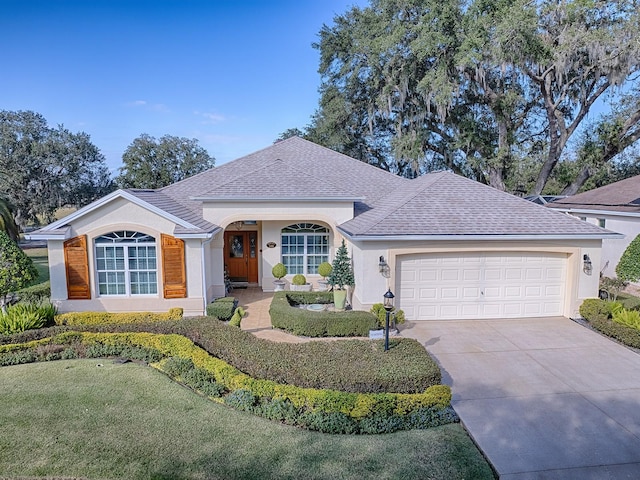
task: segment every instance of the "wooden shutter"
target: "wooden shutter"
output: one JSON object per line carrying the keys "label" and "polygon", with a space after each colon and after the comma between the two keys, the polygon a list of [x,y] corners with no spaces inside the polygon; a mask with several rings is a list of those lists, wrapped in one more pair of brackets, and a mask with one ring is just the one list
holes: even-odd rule
{"label": "wooden shutter", "polygon": [[185,263],[184,241],[171,236],[162,234],[161,236],[162,252],[163,278],[163,282],[164,298],[187,298]]}
{"label": "wooden shutter", "polygon": [[72,300],[81,299],[91,299],[87,248],[87,240],[85,235],[75,237],[64,242],[64,253],[68,299]]}

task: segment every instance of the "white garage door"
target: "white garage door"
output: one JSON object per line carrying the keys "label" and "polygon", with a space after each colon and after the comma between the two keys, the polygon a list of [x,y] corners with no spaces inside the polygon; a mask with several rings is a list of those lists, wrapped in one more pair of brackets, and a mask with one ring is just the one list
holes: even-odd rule
{"label": "white garage door", "polygon": [[399,291],[398,305],[410,320],[474,319],[552,316],[562,315],[565,289],[567,255],[529,252],[494,253],[486,252],[420,254],[399,257],[397,266]]}

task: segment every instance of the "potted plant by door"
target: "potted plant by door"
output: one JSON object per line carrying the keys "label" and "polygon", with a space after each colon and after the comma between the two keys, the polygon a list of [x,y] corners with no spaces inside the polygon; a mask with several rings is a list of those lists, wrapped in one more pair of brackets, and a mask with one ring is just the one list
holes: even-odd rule
{"label": "potted plant by door", "polygon": [[355,286],[354,276],[350,260],[345,243],[343,238],[341,246],[338,249],[332,264],[332,270],[327,279],[328,283],[333,287],[334,295],[334,305],[336,310],[344,310],[346,301],[347,292],[346,288]]}
{"label": "potted plant by door", "polygon": [[306,277],[301,274],[296,274],[292,279],[290,289],[293,291],[311,291],[311,284],[306,282]]}
{"label": "potted plant by door", "polygon": [[283,263],[279,263],[274,265],[272,269],[272,274],[275,279],[273,283],[274,283],[274,291],[278,292],[279,291],[284,291],[285,285],[285,281],[281,279],[287,275],[287,268]]}
{"label": "potted plant by door", "polygon": [[318,273],[323,279],[318,281],[318,291],[328,291],[328,285],[327,276],[331,274],[332,268],[331,264],[327,262],[322,262],[318,267]]}

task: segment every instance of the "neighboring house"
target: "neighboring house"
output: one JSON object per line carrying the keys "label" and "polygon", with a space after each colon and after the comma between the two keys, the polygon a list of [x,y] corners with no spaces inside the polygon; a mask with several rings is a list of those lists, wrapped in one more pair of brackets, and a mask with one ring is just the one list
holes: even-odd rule
{"label": "neighboring house", "polygon": [[568,213],[592,224],[623,234],[624,237],[605,239],[603,242],[601,263],[595,264],[604,275],[610,277],[616,277],[615,269],[623,252],[629,244],[640,232],[640,176],[634,176],[627,179],[552,202],[546,206]]}
{"label": "neighboring house", "polygon": [[289,269],[288,279],[299,272],[316,284],[318,264],[330,260],[344,238],[352,259],[356,282],[351,301],[355,309],[369,309],[390,287],[396,296],[396,304],[413,320],[575,315],[582,300],[598,294],[598,275],[584,272],[585,257],[599,265],[602,239],[617,238],[616,234],[448,172],[431,173],[411,181],[304,140],[294,137],[159,190],[119,190],[29,235],[48,242],[52,295],[61,310],[162,311],[174,306],[183,306],[187,315],[201,314],[209,301],[225,294],[225,267],[233,280],[273,291],[272,265],[282,261]]}

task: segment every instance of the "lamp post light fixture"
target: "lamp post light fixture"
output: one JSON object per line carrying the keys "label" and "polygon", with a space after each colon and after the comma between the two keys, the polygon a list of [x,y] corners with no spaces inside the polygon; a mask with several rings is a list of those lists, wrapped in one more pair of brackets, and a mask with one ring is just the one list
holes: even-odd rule
{"label": "lamp post light fixture", "polygon": [[389,350],[389,325],[390,313],[394,307],[394,295],[389,288],[387,292],[383,295],[384,299],[383,305],[386,312],[385,319],[385,339],[384,350],[385,352]]}

